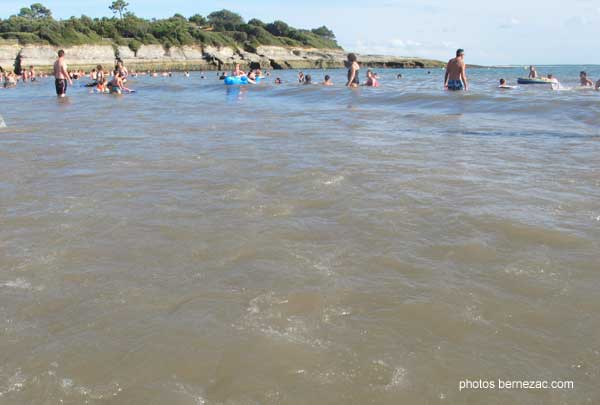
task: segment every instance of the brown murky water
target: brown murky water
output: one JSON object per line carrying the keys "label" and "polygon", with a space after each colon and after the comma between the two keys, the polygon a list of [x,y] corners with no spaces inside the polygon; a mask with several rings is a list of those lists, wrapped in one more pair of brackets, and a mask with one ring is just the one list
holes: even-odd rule
{"label": "brown murky water", "polygon": [[[437,79],[420,72],[406,72],[404,81],[371,92],[286,86],[226,90],[213,78],[137,79],[138,94],[119,98],[88,95],[84,89],[73,88],[68,102],[54,100],[50,81],[0,93],[6,128],[0,129],[0,404],[506,404],[594,404],[600,402],[600,140],[599,135],[600,99],[590,94],[553,93],[545,89],[523,89],[498,96],[488,83],[498,72],[473,72],[474,90],[470,95],[443,95],[436,88]],[[511,380],[566,380],[575,382],[571,390],[459,390],[460,380],[499,379]],[[390,82],[396,72],[384,72]]]}

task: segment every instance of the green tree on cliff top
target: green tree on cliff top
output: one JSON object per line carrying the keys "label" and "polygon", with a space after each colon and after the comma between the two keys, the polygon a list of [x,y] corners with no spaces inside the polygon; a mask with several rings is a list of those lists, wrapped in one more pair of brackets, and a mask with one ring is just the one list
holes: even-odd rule
{"label": "green tree on cliff top", "polygon": [[43,5],[39,3],[34,3],[29,7],[25,7],[20,9],[19,16],[32,19],[37,19],[50,18],[52,15],[51,10],[47,8]]}
{"label": "green tree on cliff top", "polygon": [[243,18],[238,14],[228,10],[223,10],[214,12],[208,15],[208,22],[212,25],[215,30],[220,31],[235,31],[240,25],[244,24]]}
{"label": "green tree on cliff top", "polygon": [[261,45],[324,48],[339,48],[332,32],[323,26],[312,31],[294,28],[281,21],[268,24],[256,19],[251,19],[247,25],[241,15],[228,10],[217,11],[205,17],[197,14],[187,18],[180,14],[167,18],[149,20],[137,17],[130,11],[127,0],[109,0],[110,10],[114,13],[114,17],[91,18],[86,16],[55,20],[50,10],[40,3],[36,3],[21,9],[18,15],[12,15],[7,19],[0,18],[0,39],[16,40],[21,44],[48,44],[62,47],[75,45],[104,43],[111,40],[115,45],[128,46],[135,51],[142,45],[160,44],[165,47],[191,45],[227,46],[250,51]]}
{"label": "green tree on cliff top", "polygon": [[126,11],[129,4],[123,0],[115,0],[109,7],[109,8],[115,15],[118,14],[122,20],[123,16],[123,13]]}

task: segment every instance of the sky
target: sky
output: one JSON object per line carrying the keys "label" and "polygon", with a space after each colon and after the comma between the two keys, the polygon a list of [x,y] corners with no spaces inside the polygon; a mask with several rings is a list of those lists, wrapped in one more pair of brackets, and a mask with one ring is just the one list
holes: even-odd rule
{"label": "sky", "polygon": [[[163,18],[178,13],[188,16],[198,13],[203,15],[225,8],[240,13],[245,19],[258,18],[266,22],[282,20],[297,28],[314,28],[325,24],[335,32],[339,43],[347,50],[365,54],[383,54],[401,56],[414,56],[445,60],[449,59],[459,47],[465,49],[468,63],[490,65],[564,64],[600,64],[598,41],[600,37],[600,0],[503,0],[498,2],[486,0],[344,0],[312,0],[290,1],[275,0],[233,1],[229,0],[193,2],[186,0],[129,0],[130,10],[140,17],[151,18]],[[66,18],[83,14],[93,17],[110,16],[109,0],[0,0],[0,17],[4,18],[17,13],[21,7],[40,1],[52,10],[55,18]]]}

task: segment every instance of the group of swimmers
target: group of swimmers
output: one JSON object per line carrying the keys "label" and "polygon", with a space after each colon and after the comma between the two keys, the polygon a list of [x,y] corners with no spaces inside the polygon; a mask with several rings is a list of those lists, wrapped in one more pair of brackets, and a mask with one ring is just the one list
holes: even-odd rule
{"label": "group of swimmers", "polygon": [[28,68],[30,69],[23,69],[19,74],[9,71],[10,72],[5,71],[0,66],[0,84],[5,88],[16,87],[19,81],[26,82],[34,82],[39,79],[47,77],[47,74],[37,73],[33,65]]}
{"label": "group of swimmers", "polygon": [[[529,72],[528,79],[533,80],[540,80],[544,83],[548,83],[551,84],[553,89],[561,89],[561,85],[558,79],[551,74],[549,74],[545,77],[540,76],[534,66],[529,66]],[[581,71],[579,77],[580,87],[585,88],[600,90],[600,79],[595,83],[589,78],[586,71]],[[504,89],[509,89],[516,88],[513,86],[509,86],[505,79],[500,79],[500,83],[499,88]]]}
{"label": "group of swimmers", "polygon": [[[90,72],[89,77],[92,82],[85,86],[94,88],[93,92],[102,93],[121,94],[134,91],[125,86],[129,77],[139,75],[135,72],[130,73],[121,60],[117,58],[114,70],[106,72],[100,64]],[[457,49],[456,56],[447,63],[444,79],[444,88],[450,91],[466,91],[470,88],[466,74],[465,53],[464,49]],[[53,73],[55,80],[56,93],[60,97],[65,97],[68,85],[80,78],[88,77],[84,71],[69,71],[66,64],[64,50],[60,50],[56,61],[53,67]],[[28,70],[23,70],[20,75],[0,69],[0,82],[5,88],[17,86],[18,81],[34,81],[38,78],[48,77],[47,75],[36,72],[34,66],[30,66]],[[348,68],[346,86],[350,88],[360,87],[360,72],[361,68],[356,54],[350,52],[344,65]],[[259,67],[246,72],[237,64],[231,73],[232,77],[245,77],[248,83],[256,84],[259,80],[271,75],[269,71],[263,72]],[[538,79],[559,87],[559,82],[551,73],[544,78],[540,77],[534,66],[529,67],[529,79],[533,80]],[[580,86],[600,90],[600,79],[595,83],[588,77],[587,72],[583,71],[580,74]],[[371,87],[380,87],[379,78],[376,72],[368,68],[364,86]],[[312,76],[299,71],[298,82],[304,85],[314,84]],[[334,86],[331,76],[325,75],[324,80],[320,84],[324,86]],[[500,79],[499,89],[511,89],[515,86],[509,86],[505,79]],[[158,73],[148,71],[140,74],[158,78]],[[221,79],[228,77],[228,72],[217,72],[217,76]],[[163,77],[173,77],[172,72],[162,72]],[[279,76],[273,82],[278,85],[283,83]],[[185,77],[190,77],[189,72],[184,72]],[[201,72],[201,78],[205,78],[205,74]],[[398,79],[402,79],[402,74],[398,74]]]}
{"label": "group of swimmers", "polygon": [[600,78],[595,84],[592,80],[588,78],[588,76],[587,72],[581,70],[580,75],[580,86],[583,87],[594,87],[596,91],[597,90],[600,90]]}
{"label": "group of swimmers", "polygon": [[[345,65],[348,67],[348,80],[345,86],[353,88],[360,86],[359,71],[360,73],[360,66],[357,61],[357,58],[355,54],[349,54]],[[366,81],[364,86],[369,87],[379,87],[379,77],[375,71],[368,69],[366,73]],[[313,80],[310,74],[305,75],[301,70],[298,75],[298,83],[306,85],[313,85]],[[330,75],[325,75],[324,80],[321,84],[324,86],[333,86],[334,84]],[[282,84],[281,78],[277,78],[274,84]]]}
{"label": "group of swimmers", "polygon": [[[122,61],[118,59],[116,63],[115,68],[112,72],[112,79],[108,80],[108,76],[101,65],[92,70],[90,77],[93,81],[86,87],[93,87],[95,92],[102,93],[121,94],[124,92],[134,92],[125,86],[129,73]],[[65,60],[65,53],[63,49],[58,52],[58,58],[54,64],[53,71],[55,79],[55,86],[57,97],[65,97],[67,92],[68,86],[73,84],[73,79],[77,80],[80,76],[85,78],[85,72],[80,72],[75,76],[69,72]]]}
{"label": "group of swimmers", "polygon": [[125,86],[126,83],[130,74],[128,70],[124,65],[122,60],[117,59],[114,70],[110,73],[111,79],[109,80],[108,75],[104,70],[101,64],[91,71],[90,76],[92,82],[86,85],[86,87],[94,87],[93,91],[98,93],[121,94],[126,92],[130,93],[134,91]]}
{"label": "group of swimmers", "polygon": [[[455,91],[468,90],[468,82],[466,72],[466,65],[464,61],[465,53],[463,49],[458,49],[456,53],[456,57],[450,60],[447,65],[446,69],[444,85],[445,89]],[[546,78],[541,78],[538,74],[534,66],[530,66],[529,71],[529,80],[539,79],[552,85],[552,89],[560,89],[561,85],[558,79],[549,73]],[[600,90],[600,79],[594,86],[594,82],[588,78],[587,72],[583,71],[580,74],[580,86],[588,88],[595,88],[595,90]],[[516,87],[508,85],[505,79],[500,79],[499,89],[512,89]]]}

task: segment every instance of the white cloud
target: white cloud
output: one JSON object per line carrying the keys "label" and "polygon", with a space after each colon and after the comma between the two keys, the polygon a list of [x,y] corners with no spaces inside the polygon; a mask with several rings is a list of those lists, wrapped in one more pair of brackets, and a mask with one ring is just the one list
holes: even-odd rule
{"label": "white cloud", "polygon": [[366,40],[358,40],[353,44],[345,47],[360,54],[372,54],[402,56],[415,56],[433,58],[445,58],[452,55],[452,50],[457,46],[452,42],[446,41],[442,41],[438,43],[425,43],[409,39],[395,39],[382,41]]}
{"label": "white cloud", "polygon": [[508,29],[512,28],[521,24],[521,22],[518,18],[514,17],[512,17],[507,21],[505,22],[500,25],[499,26],[500,29]]}

